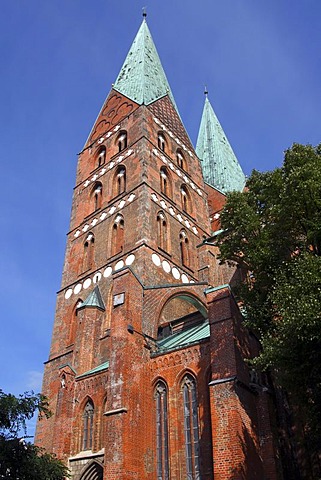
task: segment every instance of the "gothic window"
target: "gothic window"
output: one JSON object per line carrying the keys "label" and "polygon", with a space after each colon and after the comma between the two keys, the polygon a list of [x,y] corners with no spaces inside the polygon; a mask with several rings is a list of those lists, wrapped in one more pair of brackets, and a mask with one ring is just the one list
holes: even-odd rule
{"label": "gothic window", "polygon": [[83,450],[91,450],[93,445],[93,424],[94,410],[94,406],[93,404],[89,399],[85,406],[83,414]]}
{"label": "gothic window", "polygon": [[96,164],[96,167],[99,167],[105,163],[106,157],[106,148],[104,147],[102,147],[98,152]]}
{"label": "gothic window", "polygon": [[200,480],[199,451],[199,429],[198,410],[196,384],[195,379],[188,373],[184,378],[182,384],[184,416],[184,433],[185,445],[186,467],[186,478],[189,480]]}
{"label": "gothic window", "polygon": [[171,184],[167,168],[165,167],[161,167],[160,172],[160,182],[161,192],[167,196],[168,197],[172,196],[171,195]]}
{"label": "gothic window", "polygon": [[166,218],[163,212],[161,210],[157,215],[157,239],[158,247],[166,251],[168,250],[168,238],[167,223]]}
{"label": "gothic window", "polygon": [[181,150],[179,149],[177,149],[176,154],[176,158],[178,166],[182,169],[186,171],[186,163],[185,158]]}
{"label": "gothic window", "polygon": [[116,216],[112,229],[112,256],[122,252],[124,247],[124,220],[121,214]]}
{"label": "gothic window", "polygon": [[117,138],[116,142],[118,147],[118,152],[120,152],[125,149],[127,148],[127,132],[122,130]]}
{"label": "gothic window", "polygon": [[119,166],[116,171],[114,178],[114,182],[113,186],[114,196],[115,197],[125,192],[126,190],[126,170],[124,166]]}
{"label": "gothic window", "polygon": [[163,133],[159,132],[158,135],[158,148],[164,152],[165,152],[166,148],[166,141],[164,136]]}
{"label": "gothic window", "polygon": [[93,233],[89,233],[86,239],[84,244],[83,265],[83,271],[86,271],[92,269],[93,265],[94,257],[94,247],[95,241]]}
{"label": "gothic window", "polygon": [[182,207],[183,211],[190,214],[191,212],[191,205],[190,196],[188,191],[185,185],[182,185],[181,188],[181,197]]}
{"label": "gothic window", "polygon": [[101,208],[102,200],[102,184],[99,182],[97,182],[94,186],[92,190],[93,207],[95,211]]}
{"label": "gothic window", "polygon": [[187,235],[184,229],[180,233],[180,255],[182,264],[186,266],[189,266],[189,243]]}
{"label": "gothic window", "polygon": [[159,381],[156,386],[155,391],[154,397],[156,402],[156,441],[157,463],[157,480],[169,480],[169,464],[168,441],[168,424],[167,401],[167,387],[163,381]]}

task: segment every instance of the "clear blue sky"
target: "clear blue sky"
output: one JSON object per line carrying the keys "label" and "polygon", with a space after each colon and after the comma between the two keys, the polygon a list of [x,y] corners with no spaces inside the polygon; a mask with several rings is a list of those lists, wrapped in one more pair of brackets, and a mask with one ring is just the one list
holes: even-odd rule
{"label": "clear blue sky", "polygon": [[1,73],[0,77],[2,186],[0,191],[2,220],[1,249],[1,309],[2,317],[0,341],[1,365],[0,388],[16,394],[31,389],[40,390],[43,365],[48,356],[55,306],[55,293],[60,287],[66,233],[68,228],[77,157],[105,98],[114,82],[142,19],[142,6],[147,5],[147,21],[187,131],[195,145],[204,100],[203,89],[207,85],[212,105],[246,174],[253,169],[265,170],[281,165],[284,150],[294,142],[317,144],[321,141],[321,55],[321,0],[268,0],[201,0],[154,1],[122,0],[0,0]]}

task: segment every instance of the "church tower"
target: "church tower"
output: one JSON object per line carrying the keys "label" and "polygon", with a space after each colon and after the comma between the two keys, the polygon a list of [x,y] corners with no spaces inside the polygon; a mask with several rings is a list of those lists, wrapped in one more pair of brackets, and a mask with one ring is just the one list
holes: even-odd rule
{"label": "church tower", "polygon": [[68,464],[73,480],[102,480],[142,479],[159,480],[262,478],[277,479],[274,445],[269,411],[270,399],[263,382],[252,374],[243,360],[258,349],[256,342],[243,327],[240,313],[229,286],[237,274],[233,269],[219,265],[213,239],[219,232],[219,212],[224,203],[226,190],[244,188],[244,175],[206,97],[199,137],[197,155],[184,127],[146,22],[144,18],[119,74],[79,155],[61,287],[57,297],[56,313],[49,358],[45,365],[43,393],[49,398],[52,418],[38,422],[36,443],[55,453]]}

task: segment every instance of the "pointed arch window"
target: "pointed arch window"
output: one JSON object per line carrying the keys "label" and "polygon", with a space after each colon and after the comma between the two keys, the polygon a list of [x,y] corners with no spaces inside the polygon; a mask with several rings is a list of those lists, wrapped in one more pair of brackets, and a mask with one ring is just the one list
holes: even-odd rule
{"label": "pointed arch window", "polygon": [[102,147],[98,152],[96,163],[96,167],[100,167],[101,166],[105,163],[106,159],[106,148],[104,147]]}
{"label": "pointed arch window", "polygon": [[120,152],[125,149],[127,148],[127,132],[125,131],[121,131],[116,141],[118,149],[118,152]]}
{"label": "pointed arch window", "polygon": [[184,378],[182,384],[184,419],[184,433],[185,445],[186,467],[186,478],[189,480],[200,480],[199,449],[199,423],[198,414],[197,391],[195,379],[188,373]]}
{"label": "pointed arch window", "polygon": [[95,239],[93,234],[89,233],[86,239],[84,244],[83,263],[83,270],[86,271],[92,269],[94,260],[94,253]]}
{"label": "pointed arch window", "polygon": [[181,199],[182,207],[183,211],[190,214],[191,212],[191,202],[189,193],[185,185],[182,185],[181,188]]}
{"label": "pointed arch window", "polygon": [[158,148],[164,152],[166,151],[166,142],[164,134],[161,132],[159,132],[158,135]]}
{"label": "pointed arch window", "polygon": [[168,441],[168,417],[167,404],[168,400],[167,387],[163,381],[159,381],[156,386],[154,396],[156,404],[156,441],[157,463],[157,480],[169,480],[169,464]]}
{"label": "pointed arch window", "polygon": [[114,197],[120,195],[126,191],[126,168],[123,166],[119,166],[116,171],[115,173],[113,185]]}
{"label": "pointed arch window", "polygon": [[160,182],[161,192],[168,197],[171,197],[171,183],[168,171],[166,167],[161,167],[160,172]]}
{"label": "pointed arch window", "polygon": [[183,229],[180,233],[180,253],[181,261],[183,265],[188,267],[189,265],[189,241],[186,233]]}
{"label": "pointed arch window", "polygon": [[182,169],[186,171],[187,171],[186,167],[186,163],[185,158],[181,150],[179,149],[177,149],[176,154],[176,158],[178,166]]}
{"label": "pointed arch window", "polygon": [[165,251],[168,251],[168,231],[167,222],[165,214],[161,211],[157,214],[157,239],[158,247]]}
{"label": "pointed arch window", "polygon": [[94,406],[92,402],[89,399],[85,406],[83,414],[83,450],[91,450],[93,445],[93,430],[94,410]]}
{"label": "pointed arch window", "polygon": [[112,256],[113,256],[122,252],[124,248],[124,219],[122,215],[117,215],[114,222],[112,229]]}
{"label": "pointed arch window", "polygon": [[97,182],[94,186],[92,190],[92,196],[94,211],[95,211],[101,208],[102,200],[102,184],[99,182]]}

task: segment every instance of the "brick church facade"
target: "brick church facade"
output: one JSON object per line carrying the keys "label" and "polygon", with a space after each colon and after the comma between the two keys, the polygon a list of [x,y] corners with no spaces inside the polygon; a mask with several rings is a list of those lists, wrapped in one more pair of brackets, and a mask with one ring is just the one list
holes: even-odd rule
{"label": "brick church facade", "polygon": [[104,104],[79,157],[61,288],[58,294],[55,320],[49,358],[45,365],[43,392],[49,399],[53,417],[38,422],[36,443],[55,453],[69,465],[72,480],[170,480],[278,479],[277,452],[274,436],[273,404],[269,389],[262,379],[250,371],[244,359],[254,355],[258,348],[257,340],[244,328],[240,311],[229,287],[237,280],[238,271],[218,263],[214,239],[220,232],[219,213],[224,204],[226,191],[244,189],[245,177],[206,95],[196,151],[186,133],[148,28],[145,17],[119,75]]}

